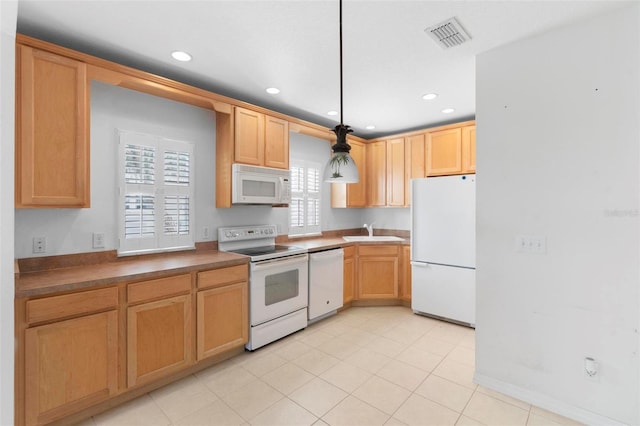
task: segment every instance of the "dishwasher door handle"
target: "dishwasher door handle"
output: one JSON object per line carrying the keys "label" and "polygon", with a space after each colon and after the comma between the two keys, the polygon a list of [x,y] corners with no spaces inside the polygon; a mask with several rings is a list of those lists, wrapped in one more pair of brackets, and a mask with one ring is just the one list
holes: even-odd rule
{"label": "dishwasher door handle", "polygon": [[321,251],[323,252],[310,253],[310,259],[313,260],[322,260],[338,258],[343,258],[344,254],[344,250],[342,249],[330,249],[332,250]]}

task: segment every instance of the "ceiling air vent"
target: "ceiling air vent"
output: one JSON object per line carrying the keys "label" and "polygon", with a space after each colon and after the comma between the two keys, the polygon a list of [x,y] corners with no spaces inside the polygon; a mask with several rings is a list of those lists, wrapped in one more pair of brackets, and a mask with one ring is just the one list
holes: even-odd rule
{"label": "ceiling air vent", "polygon": [[425,31],[441,48],[446,49],[462,44],[471,39],[467,32],[463,29],[459,22],[454,17],[431,27],[425,29]]}

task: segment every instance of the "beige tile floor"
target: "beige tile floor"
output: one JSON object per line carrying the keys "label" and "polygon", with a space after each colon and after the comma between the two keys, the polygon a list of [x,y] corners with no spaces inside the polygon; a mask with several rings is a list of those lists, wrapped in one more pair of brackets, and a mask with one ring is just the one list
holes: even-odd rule
{"label": "beige tile floor", "polygon": [[349,309],[251,353],[247,352],[87,420],[83,425],[333,425],[536,425],[578,425],[573,421],[476,385],[472,381],[474,366],[474,330],[414,314],[410,309],[402,307],[368,307]]}

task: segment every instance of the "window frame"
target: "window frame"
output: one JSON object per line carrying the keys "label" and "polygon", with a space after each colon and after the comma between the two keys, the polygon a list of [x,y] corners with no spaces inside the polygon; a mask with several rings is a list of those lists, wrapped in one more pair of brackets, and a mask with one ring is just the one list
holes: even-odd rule
{"label": "window frame", "polygon": [[[118,129],[118,201],[117,205],[118,225],[118,256],[124,256],[195,249],[195,143],[130,131]],[[126,218],[126,194],[149,196],[154,198],[154,236],[134,238],[126,238],[125,232]],[[126,165],[125,150],[128,145],[135,145],[154,149],[154,179],[153,184],[145,183],[126,183]],[[164,232],[168,218],[165,213],[166,201],[165,197],[188,198],[188,229],[186,234],[169,235]],[[165,182],[165,168],[168,163],[165,158],[165,152],[188,153],[188,184],[174,184]],[[180,221],[177,225],[179,233]]]}
{"label": "window frame", "polygon": [[[317,235],[321,235],[322,211],[322,194],[323,190],[322,173],[322,164],[318,162],[306,160],[291,160],[290,163],[291,176],[292,180],[290,209],[289,214],[289,236],[294,237]],[[293,226],[293,216],[292,205],[294,200],[301,200],[303,208],[302,210],[303,222],[303,226]],[[303,186],[302,191],[296,191],[293,183],[294,175],[294,168],[303,168]],[[317,212],[317,225],[309,225],[309,200],[313,200],[317,205],[316,214]],[[309,169],[315,169],[317,177],[317,191],[309,191],[309,183],[308,179],[309,173]]]}

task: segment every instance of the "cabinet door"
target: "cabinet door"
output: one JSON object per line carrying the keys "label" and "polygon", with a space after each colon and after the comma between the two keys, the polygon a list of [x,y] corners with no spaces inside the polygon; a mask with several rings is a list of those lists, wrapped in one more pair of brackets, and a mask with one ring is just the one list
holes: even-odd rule
{"label": "cabinet door", "polygon": [[366,207],[366,156],[364,144],[352,141],[348,141],[351,146],[350,153],[359,172],[359,182],[352,184],[346,184],[347,188],[347,207]]}
{"label": "cabinet door", "polygon": [[343,263],[343,304],[350,302],[354,299],[354,293],[355,275],[356,271],[355,267],[354,252],[355,250],[353,246],[351,247],[346,247],[344,250],[345,255]]}
{"label": "cabinet door", "polygon": [[387,141],[386,152],[387,176],[386,174],[387,184],[387,201],[386,205],[391,206],[405,206],[405,142],[404,138],[395,138]]}
{"label": "cabinet door", "polygon": [[337,183],[331,184],[331,207],[335,208],[356,207],[366,207],[367,203],[366,190],[367,192],[366,154],[365,145],[359,142],[349,141],[351,148],[350,153],[354,161],[359,173],[359,182],[351,184]]}
{"label": "cabinet door", "polygon": [[90,207],[89,184],[89,107],[85,64],[77,61],[28,47],[18,45],[17,101],[16,152],[16,207]]}
{"label": "cabinet door", "polygon": [[385,206],[386,202],[386,141],[379,141],[367,145],[366,149],[367,165],[367,174],[368,200],[368,206]]}
{"label": "cabinet door", "polygon": [[462,140],[460,128],[444,130],[428,133],[427,140],[427,176],[458,174],[462,172]]}
{"label": "cabinet door", "polygon": [[475,144],[476,134],[476,126],[469,126],[462,128],[463,166],[463,173],[476,173],[476,158],[475,154],[476,148]]}
{"label": "cabinet door", "polygon": [[128,387],[148,382],[167,374],[181,369],[189,365],[192,360],[192,348],[191,295],[189,294],[135,306],[128,308],[127,341],[127,365]]}
{"label": "cabinet door", "polygon": [[405,183],[405,205],[409,206],[411,204],[410,195],[411,184],[410,183],[411,179],[418,178],[422,178],[426,177],[426,173],[425,164],[426,160],[425,147],[425,134],[420,134],[407,137],[405,141],[405,172],[406,176]]}
{"label": "cabinet door", "polygon": [[251,110],[237,107],[235,110],[235,157],[235,162],[260,166],[264,166],[264,115]]}
{"label": "cabinet door", "polygon": [[401,251],[401,281],[400,285],[399,298],[406,301],[411,301],[411,275],[410,252],[410,246],[402,246]]}
{"label": "cabinet door", "polygon": [[358,299],[398,298],[398,257],[358,257]]}
{"label": "cabinet door", "polygon": [[399,272],[398,246],[392,245],[360,245],[358,248],[357,266],[358,284],[357,295],[358,299],[379,299],[398,298]]}
{"label": "cabinet door", "polygon": [[105,399],[116,393],[118,377],[118,327],[117,312],[114,310],[27,329],[25,333],[25,367],[26,381],[25,404],[26,424],[30,425],[47,423]]}
{"label": "cabinet door", "polygon": [[265,121],[265,155],[264,166],[283,169],[289,169],[289,126],[288,121],[272,117],[266,116]]}
{"label": "cabinet door", "polygon": [[243,345],[248,341],[248,286],[247,281],[197,292],[197,358],[200,360],[232,348]]}

